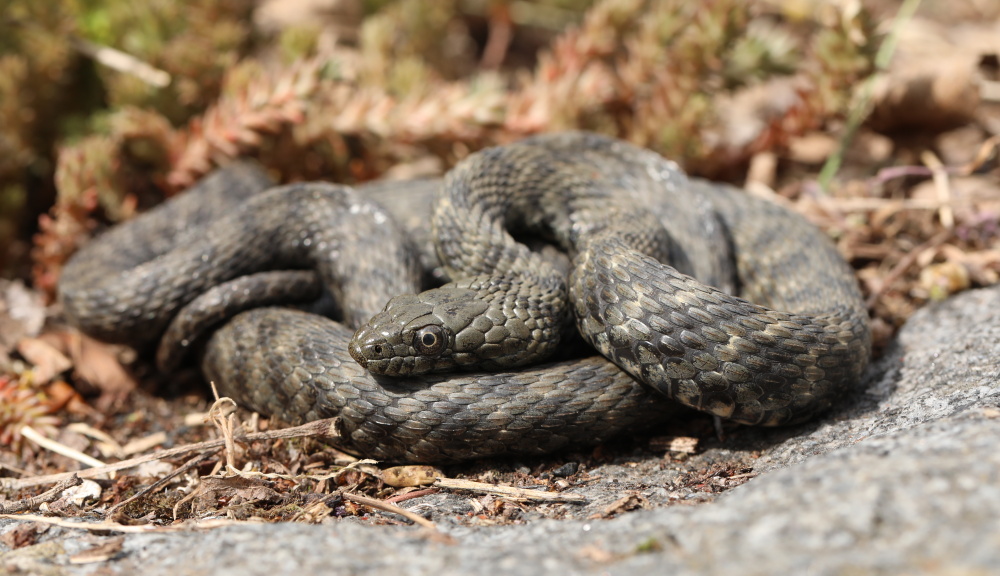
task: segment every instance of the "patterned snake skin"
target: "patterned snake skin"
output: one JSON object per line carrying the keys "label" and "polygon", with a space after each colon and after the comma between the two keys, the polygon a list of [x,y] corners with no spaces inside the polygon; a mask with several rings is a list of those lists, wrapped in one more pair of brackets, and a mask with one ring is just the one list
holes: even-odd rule
{"label": "patterned snake skin", "polygon": [[[587,341],[622,368],[665,395],[688,406],[747,424],[773,425],[801,421],[828,407],[845,385],[857,380],[869,357],[868,317],[851,271],[819,232],[787,211],[720,188],[695,185],[699,195],[712,205],[735,250],[739,285],[744,294],[777,310],[748,302],[679,272],[671,264],[671,246],[685,231],[667,230],[649,207],[658,201],[657,193],[679,197],[668,205],[673,209],[690,201],[692,186],[674,164],[649,151],[596,134],[564,133],[539,136],[472,155],[448,173],[433,218],[438,254],[448,276],[459,280],[417,295],[399,296],[359,331],[351,348],[352,356],[371,371],[389,376],[459,368],[513,367],[546,356],[556,345],[573,303],[577,328]],[[508,229],[547,237],[576,258],[568,287],[563,274],[509,235]]]}
{"label": "patterned snake skin", "polygon": [[[201,182],[197,188],[104,235],[81,251],[65,268],[59,293],[68,319],[90,334],[147,349],[160,344],[160,364],[175,366],[188,348],[200,351],[201,371],[225,393],[251,408],[295,422],[338,415],[344,448],[381,460],[439,462],[510,453],[539,454],[576,444],[589,444],[666,419],[679,409],[602,357],[579,358],[494,373],[425,374],[396,378],[373,375],[347,353],[352,330],[314,314],[283,308],[253,308],[212,329],[232,313],[264,303],[277,303],[293,291],[299,300],[310,300],[326,286],[349,326],[357,326],[393,296],[419,291],[418,267],[410,257],[415,244],[427,278],[461,277],[451,265],[438,266],[427,224],[432,218],[429,199],[438,183],[370,186],[361,193],[328,184],[294,185],[268,190],[266,178],[252,167],[237,165]],[[869,357],[867,318],[850,271],[821,233],[791,213],[731,189],[686,179],[675,167],[652,154],[615,141],[580,133],[530,140],[498,178],[518,179],[511,169],[530,159],[547,171],[546,149],[557,149],[556,176],[565,175],[575,191],[606,169],[608,147],[623,161],[595,180],[616,185],[618,200],[637,201],[666,227],[652,244],[635,226],[622,235],[602,233],[607,226],[586,221],[603,212],[607,222],[648,221],[641,210],[608,210],[597,185],[576,204],[569,235],[559,238],[562,223],[530,221],[551,198],[539,198],[506,210],[497,230],[540,234],[577,254],[571,283],[551,257],[536,265],[574,298],[555,328],[574,314],[585,338],[631,373],[688,405],[749,423],[773,424],[802,421],[825,409],[855,384]],[[564,152],[584,142],[587,171],[574,168]],[[505,153],[489,151],[473,156],[448,177],[453,180],[484,155]],[[786,311],[777,313],[726,294],[736,290],[750,299]],[[675,264],[673,268],[648,260],[649,251]],[[535,261],[536,253],[520,251],[514,260]],[[438,223],[448,217],[439,205],[433,217]],[[544,329],[522,321],[530,336]],[[412,241],[391,225],[394,220],[409,232]],[[506,324],[498,317],[485,332]],[[726,290],[712,289],[684,273]]]}

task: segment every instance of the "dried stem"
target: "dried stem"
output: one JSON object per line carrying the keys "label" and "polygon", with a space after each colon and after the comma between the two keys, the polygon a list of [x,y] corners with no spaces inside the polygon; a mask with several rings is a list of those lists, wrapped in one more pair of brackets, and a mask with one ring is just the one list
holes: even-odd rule
{"label": "dried stem", "polygon": [[[92,468],[70,473],[61,473],[18,479],[0,479],[0,483],[6,490],[15,490],[62,481],[75,474],[83,478],[94,478],[112,472],[127,469],[148,462],[222,447],[226,444],[224,439],[215,439],[165,450],[96,468]],[[276,430],[248,434],[243,438],[247,441],[262,441],[286,438],[308,437],[312,436],[329,438],[335,441],[340,438],[337,428],[337,418],[331,418],[316,421],[300,426]]]}
{"label": "dried stem", "polygon": [[28,510],[33,509],[44,503],[55,501],[64,490],[78,485],[82,483],[81,477],[72,473],[69,477],[62,480],[54,487],[39,495],[21,500],[9,502],[0,502],[0,514],[16,514]]}

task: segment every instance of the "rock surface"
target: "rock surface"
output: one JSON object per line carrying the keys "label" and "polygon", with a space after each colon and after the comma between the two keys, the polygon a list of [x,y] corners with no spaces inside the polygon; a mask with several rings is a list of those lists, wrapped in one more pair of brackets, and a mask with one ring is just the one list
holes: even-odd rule
{"label": "rock surface", "polygon": [[[885,356],[869,369],[864,388],[849,402],[819,422],[790,429],[766,430],[739,429],[698,456],[676,463],[646,454],[630,457],[587,471],[598,480],[571,490],[589,496],[594,504],[565,511],[566,520],[547,519],[527,511],[522,524],[496,527],[459,524],[448,519],[469,512],[468,497],[440,494],[406,503],[426,513],[456,542],[448,545],[411,526],[371,526],[355,518],[316,525],[286,524],[242,524],[205,531],[124,535],[119,552],[107,561],[70,565],[69,557],[119,537],[54,527],[37,544],[13,550],[0,543],[0,570],[58,574],[225,574],[322,573],[465,574],[612,574],[649,573],[693,574],[1000,573],[1000,452],[995,449],[1000,428],[1000,288],[969,292],[915,314]],[[682,474],[718,465],[751,469],[757,477],[718,496],[674,481]],[[612,501],[630,493],[647,501],[654,509],[623,513],[614,519],[587,519]],[[24,522],[0,519],[0,534]]]}

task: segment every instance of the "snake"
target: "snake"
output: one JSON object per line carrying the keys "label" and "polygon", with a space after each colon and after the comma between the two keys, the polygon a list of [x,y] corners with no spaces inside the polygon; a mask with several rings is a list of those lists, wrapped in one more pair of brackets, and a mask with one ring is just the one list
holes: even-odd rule
{"label": "snake", "polygon": [[[744,423],[774,425],[797,421],[820,406],[842,382],[857,379],[868,354],[869,327],[856,282],[841,257],[804,222],[775,207],[710,188],[699,192],[719,217],[715,230],[724,227],[743,263],[739,286],[758,301],[757,305],[678,271],[670,247],[687,231],[669,230],[649,207],[666,194],[678,197],[668,204],[676,211],[692,188],[677,166],[649,150],[596,134],[573,132],[536,136],[511,145],[485,150],[458,165],[447,175],[433,217],[437,253],[448,275],[459,280],[419,294],[398,296],[358,332],[350,351],[356,360],[371,371],[393,376],[460,368],[489,369],[518,366],[544,357],[559,343],[560,327],[573,318],[583,338],[615,363],[656,390],[687,405]],[[575,258],[570,279],[515,239],[510,230],[547,237]],[[689,221],[682,213],[673,213],[671,219]]]}
{"label": "snake", "polygon": [[[260,170],[239,162],[204,179],[191,190],[99,236],[68,261],[59,284],[59,298],[68,321],[94,337],[159,351],[165,364],[192,350],[203,375],[244,406],[294,423],[337,416],[340,448],[373,458],[399,462],[447,462],[509,454],[537,454],[602,442],[623,433],[663,423],[687,406],[747,424],[779,425],[805,421],[828,409],[857,384],[871,354],[867,314],[851,270],[823,233],[789,210],[736,189],[687,177],[676,165],[650,151],[604,136],[576,132],[539,136],[474,153],[450,171],[443,182],[389,183],[355,189],[322,182],[274,187]],[[394,326],[373,331],[391,339],[402,318],[412,316],[406,343],[380,346],[395,354],[418,333],[425,349],[451,346],[451,359],[387,361],[388,374],[358,351],[372,355],[371,328],[388,318]],[[308,305],[275,307],[294,284],[308,301],[323,292],[340,322],[313,313]],[[554,243],[570,254],[562,260],[524,246],[528,235]],[[451,290],[495,298],[461,311]],[[566,327],[575,324],[583,339],[602,353],[593,356]],[[474,360],[470,342],[495,344]],[[494,255],[492,260],[465,251],[471,245]],[[472,264],[471,273],[453,263],[463,259]],[[504,317],[489,310],[498,301]],[[422,291],[430,281],[448,283]]]}

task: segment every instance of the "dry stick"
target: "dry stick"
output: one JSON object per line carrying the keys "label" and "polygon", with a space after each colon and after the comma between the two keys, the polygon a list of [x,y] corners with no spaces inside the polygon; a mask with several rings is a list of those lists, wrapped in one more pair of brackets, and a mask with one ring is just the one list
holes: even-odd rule
{"label": "dry stick", "polygon": [[921,254],[927,251],[938,247],[951,237],[953,230],[943,230],[928,240],[906,254],[883,279],[881,285],[870,294],[866,302],[866,308],[872,308],[878,300],[902,275],[909,267],[913,265]]}
{"label": "dry stick", "polygon": [[974,173],[985,165],[985,163],[995,156],[997,147],[1000,146],[1000,135],[994,135],[982,143],[975,156],[972,161],[963,166],[961,175],[969,175]]}
{"label": "dry stick", "polygon": [[487,40],[480,63],[481,68],[488,70],[498,70],[506,57],[511,43],[513,29],[509,7],[502,3],[496,3],[491,8],[488,20],[488,29]]}
{"label": "dry stick", "polygon": [[[100,449],[107,457],[109,448],[113,451],[112,454],[119,458],[125,457],[121,445],[108,434],[93,427],[85,423],[72,423],[67,426],[67,429],[98,441],[99,445],[104,445]],[[105,465],[103,461],[98,465]]]}
{"label": "dry stick", "polygon": [[428,488],[426,489],[417,490],[403,494],[399,494],[385,499],[385,502],[395,504],[407,500],[425,496],[428,495],[438,493],[440,489],[434,488]]}
{"label": "dry stick", "polygon": [[921,154],[921,158],[923,162],[932,172],[933,181],[938,198],[941,205],[938,211],[939,220],[946,229],[953,229],[955,224],[954,217],[954,213],[950,205],[952,195],[948,175],[944,165],[936,155],[928,150]]}
{"label": "dry stick", "polygon": [[[114,471],[128,469],[143,463],[186,454],[223,447],[225,443],[225,439],[217,439],[174,448],[100,467],[71,472],[60,473],[21,479],[0,479],[0,485],[5,489],[15,490],[62,481],[74,475],[84,478],[93,478]],[[311,422],[305,425],[278,430],[254,433],[245,435],[240,439],[250,442],[255,441],[314,436],[327,437],[336,440],[341,438],[337,431],[337,418],[330,418]]]}
{"label": "dry stick", "polygon": [[83,481],[75,474],[70,477],[60,482],[48,491],[36,496],[20,500],[8,502],[0,502],[0,514],[14,514],[28,510],[36,507],[43,503],[51,502],[59,498],[61,492],[71,487],[79,485]]}
{"label": "dry stick", "polygon": [[421,516],[390,503],[377,499],[350,492],[341,492],[342,497],[353,502],[388,512],[400,515],[419,525],[433,530],[438,531],[436,525],[432,522]]}
{"label": "dry stick", "polygon": [[107,465],[104,462],[58,442],[47,437],[33,429],[31,426],[25,425],[19,431],[22,436],[30,440],[43,448],[61,455],[78,461],[88,466],[95,467],[103,467]]}
{"label": "dry stick", "polygon": [[911,198],[903,199],[867,197],[860,197],[856,198],[836,198],[836,208],[842,212],[872,211],[888,207],[893,207],[899,210],[939,210],[945,204],[949,205],[955,201],[951,200],[945,203],[935,199],[917,199]]}
{"label": "dry stick", "polygon": [[[973,174],[985,165],[994,155],[998,146],[1000,146],[1000,135],[994,135],[983,142],[972,160],[960,166],[941,166],[941,170],[947,175],[966,176]],[[885,167],[879,170],[870,181],[876,184],[883,184],[893,179],[911,176],[929,177],[934,175],[934,170],[925,163],[924,167],[910,165]],[[838,200],[858,200],[844,198]]]}
{"label": "dry stick", "polygon": [[170,74],[146,63],[131,55],[110,47],[96,44],[80,38],[72,38],[71,42],[74,48],[105,66],[120,72],[129,74],[157,88],[162,88],[170,85],[171,79]]}
{"label": "dry stick", "polygon": [[184,473],[200,464],[217,453],[218,449],[206,451],[191,459],[154,483],[144,488],[129,498],[113,506],[106,511],[105,517],[112,517],[121,509],[130,503],[142,497],[147,494],[158,490],[179,475]]}
{"label": "dry stick", "polygon": [[432,486],[444,488],[466,490],[494,494],[519,499],[564,503],[584,504],[588,501],[585,496],[569,493],[556,493],[544,491],[503,486],[459,479],[438,478]]}

